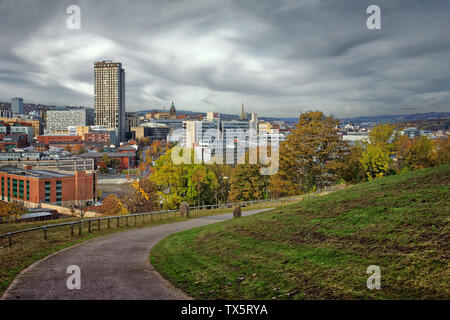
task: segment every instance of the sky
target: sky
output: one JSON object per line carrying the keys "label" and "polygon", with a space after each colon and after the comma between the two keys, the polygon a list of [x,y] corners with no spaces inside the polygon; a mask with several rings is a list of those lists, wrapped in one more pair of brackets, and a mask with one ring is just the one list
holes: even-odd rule
{"label": "sky", "polygon": [[[239,114],[243,102],[247,112],[257,112],[259,116],[284,117],[297,117],[301,111],[318,110],[341,117],[450,111],[450,1],[396,0],[305,0],[301,1],[261,0],[206,0],[135,1],[95,0],[0,0],[0,101],[7,101],[16,96],[24,98],[24,102],[58,105],[93,106],[93,89],[94,61],[111,60],[122,63],[126,74],[126,112],[168,107],[173,100],[177,109],[203,112],[210,111]],[[365,10],[372,4],[380,6],[381,29],[367,29],[366,21],[370,15]],[[66,23],[70,15],[65,12],[70,5],[79,5],[81,26],[80,30],[69,30]]]}

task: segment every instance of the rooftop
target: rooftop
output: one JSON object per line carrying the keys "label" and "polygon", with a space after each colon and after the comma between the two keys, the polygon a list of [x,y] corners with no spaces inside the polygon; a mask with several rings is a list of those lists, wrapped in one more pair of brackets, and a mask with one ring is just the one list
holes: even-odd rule
{"label": "rooftop", "polygon": [[27,176],[27,177],[46,178],[59,178],[73,176],[70,174],[65,174],[48,170],[27,170],[11,167],[0,167],[0,172],[5,172],[9,174]]}

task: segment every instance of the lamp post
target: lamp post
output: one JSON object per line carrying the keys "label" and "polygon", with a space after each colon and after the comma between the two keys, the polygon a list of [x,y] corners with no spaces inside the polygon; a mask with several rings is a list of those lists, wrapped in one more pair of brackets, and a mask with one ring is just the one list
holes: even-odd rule
{"label": "lamp post", "polygon": [[[227,188],[225,183],[225,204],[228,200],[228,188]],[[226,179],[227,181],[228,177],[226,176],[224,176],[223,179],[226,183]]]}

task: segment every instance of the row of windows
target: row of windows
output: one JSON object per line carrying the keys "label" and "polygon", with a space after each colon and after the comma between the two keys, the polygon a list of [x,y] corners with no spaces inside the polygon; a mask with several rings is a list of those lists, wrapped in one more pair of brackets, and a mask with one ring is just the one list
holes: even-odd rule
{"label": "row of windows", "polygon": [[[16,198],[26,200],[30,200],[30,182],[26,180],[26,197],[24,197],[25,193],[24,187],[25,181],[23,180],[12,179],[13,189],[12,187],[13,193],[13,197]],[[10,201],[11,199],[11,179],[7,177],[7,200]],[[5,181],[3,177],[2,176],[1,182],[2,186],[1,187],[1,196],[2,200],[5,200]]]}

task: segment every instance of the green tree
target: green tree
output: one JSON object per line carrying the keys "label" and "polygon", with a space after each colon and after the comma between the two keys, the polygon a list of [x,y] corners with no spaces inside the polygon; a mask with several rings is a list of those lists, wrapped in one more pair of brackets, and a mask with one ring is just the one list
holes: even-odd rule
{"label": "green tree", "polygon": [[173,149],[169,149],[166,154],[159,157],[155,162],[154,171],[150,177],[151,181],[155,183],[158,195],[162,198],[165,208],[170,209],[174,209],[178,207],[181,201],[182,201],[187,197],[188,185],[188,165],[182,164],[177,165],[173,163],[171,156]]}
{"label": "green tree", "polygon": [[188,186],[187,199],[189,203],[198,205],[207,204],[215,204],[215,195],[214,191],[217,187],[217,179],[214,173],[208,166],[204,165],[193,165],[189,167],[188,174]]}

